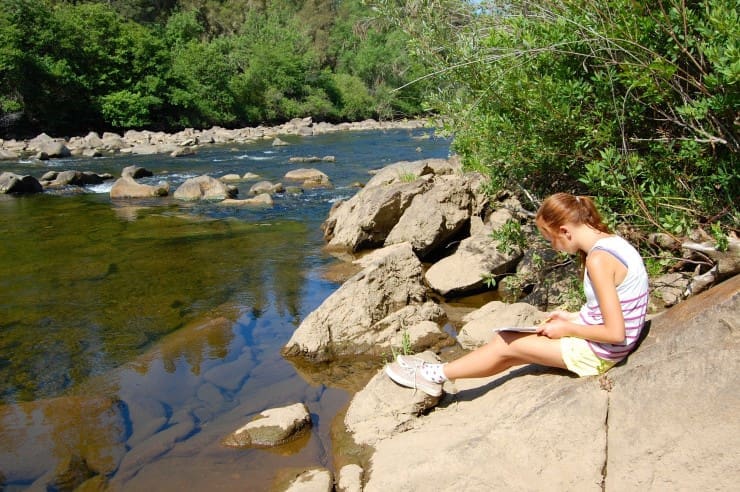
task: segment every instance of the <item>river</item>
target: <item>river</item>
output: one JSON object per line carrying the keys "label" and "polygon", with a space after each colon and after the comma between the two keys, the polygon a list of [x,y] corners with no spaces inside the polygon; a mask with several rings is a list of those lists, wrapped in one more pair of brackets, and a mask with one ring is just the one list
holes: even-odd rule
{"label": "river", "polygon": [[[357,190],[352,183],[368,181],[370,171],[398,161],[448,156],[450,143],[427,129],[337,133],[311,137],[283,137],[291,145],[273,148],[270,141],[239,145],[201,147],[195,156],[173,158],[166,155],[67,159],[2,163],[3,170],[40,177],[49,169],[106,172],[119,176],[122,168],[134,163],[155,173],[141,182],[169,181],[172,191],[188,177],[252,172],[274,182],[281,182],[287,170],[312,166],[328,174],[335,187],[277,195],[271,208],[231,208],[212,203],[187,203],[168,198],[113,201],[109,198],[110,182],[73,192],[0,197],[0,490],[66,489],[58,471],[74,483],[89,477],[89,484],[119,490],[269,490],[279,472],[306,466],[333,467],[331,423],[346,406],[356,386],[336,368],[297,368],[278,353],[301,321],[340,285],[328,272],[339,262],[324,252],[320,226],[334,202],[351,197]],[[308,437],[274,450],[225,448],[219,440],[266,408],[304,402],[311,412],[313,429]],[[293,164],[290,156],[335,156],[336,162]],[[243,198],[252,183],[238,183]]]}

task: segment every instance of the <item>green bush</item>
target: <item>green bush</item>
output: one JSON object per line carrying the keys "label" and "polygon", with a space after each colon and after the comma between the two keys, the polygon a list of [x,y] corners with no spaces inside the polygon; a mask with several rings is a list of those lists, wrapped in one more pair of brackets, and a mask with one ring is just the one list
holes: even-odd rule
{"label": "green bush", "polygon": [[630,0],[594,0],[492,1],[467,4],[450,0],[430,0],[399,3],[388,0],[373,2],[415,38],[411,46],[430,65],[438,90],[430,94],[428,104],[442,115],[454,138],[454,147],[469,167],[486,172],[492,180],[489,190],[507,188],[527,196],[541,197],[554,191],[569,191],[594,195],[612,223],[624,221],[681,235],[700,225],[721,221],[724,227],[738,227],[738,179],[738,79],[740,72],[740,26],[737,0],[635,2]]}

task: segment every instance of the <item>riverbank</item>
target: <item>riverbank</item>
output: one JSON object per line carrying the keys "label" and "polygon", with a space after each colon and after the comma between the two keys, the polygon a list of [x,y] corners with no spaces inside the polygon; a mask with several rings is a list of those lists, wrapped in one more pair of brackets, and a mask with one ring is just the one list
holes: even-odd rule
{"label": "riverbank", "polygon": [[[307,472],[296,480],[315,480],[317,490],[332,479],[340,491],[437,490],[559,490],[650,489],[653,476],[659,488],[688,483],[695,489],[733,461],[722,453],[740,433],[737,425],[728,423],[738,398],[730,396],[740,348],[735,317],[740,291],[740,243],[730,236],[726,252],[709,241],[698,244],[699,232],[663,247],[683,256],[682,264],[690,264],[697,250],[713,255],[705,271],[693,269],[651,277],[650,322],[640,348],[606,375],[598,378],[568,378],[568,373],[531,365],[518,368],[496,377],[447,383],[442,398],[396,385],[381,370],[354,397],[342,422],[350,436],[334,438],[341,471],[333,480],[325,469]],[[421,354],[428,360],[448,360],[450,344],[469,351],[489,341],[496,327],[537,325],[550,310],[567,308],[579,267],[573,262],[557,258],[534,230],[531,217],[515,197],[503,190],[493,198],[479,192],[480,175],[463,172],[455,158],[396,163],[383,169],[349,200],[335,204],[322,227],[328,248],[363,255],[353,263],[360,269],[301,323],[283,349],[285,357],[305,359],[309,363],[336,363],[348,358],[404,351]],[[510,302],[493,301],[468,311],[455,326],[455,341],[449,339],[440,304],[493,287]],[[493,233],[512,221],[520,226],[524,240],[501,248],[504,240]],[[689,477],[682,464],[706,462],[707,473]],[[688,449],[673,450],[676,429],[691,436],[681,441]],[[713,289],[697,297],[699,286]],[[683,431],[695,420],[700,426]],[[720,449],[712,448],[719,434]]]}
{"label": "riverbank", "polygon": [[275,146],[288,144],[278,138],[282,136],[309,136],[330,134],[338,132],[407,129],[411,130],[425,127],[431,124],[429,120],[413,120],[387,121],[365,120],[360,122],[333,124],[324,122],[314,123],[311,117],[294,119],[278,126],[262,126],[231,129],[216,127],[201,130],[190,128],[175,133],[129,130],[121,134],[106,132],[101,135],[96,132],[91,132],[84,136],[64,137],[53,137],[43,133],[31,139],[25,140],[0,140],[0,160],[9,161],[25,158],[33,158],[41,160],[74,156],[94,157],[119,153],[136,155],[169,154],[175,157],[191,155],[201,146],[216,144],[243,144],[272,139]]}
{"label": "riverbank", "polygon": [[510,491],[543,490],[563,491],[680,490],[734,490],[739,477],[737,442],[740,437],[740,423],[736,414],[740,400],[736,377],[740,367],[740,325],[736,316],[740,305],[740,275],[735,277],[654,317],[649,323],[647,337],[633,354],[602,377],[578,378],[533,366],[520,367],[496,377],[466,380],[445,384],[446,394],[435,406],[420,414],[412,412],[413,390],[398,387],[380,371],[353,399],[345,421],[358,444],[373,447],[372,456],[360,465],[364,468],[364,492],[414,490],[457,491]]}

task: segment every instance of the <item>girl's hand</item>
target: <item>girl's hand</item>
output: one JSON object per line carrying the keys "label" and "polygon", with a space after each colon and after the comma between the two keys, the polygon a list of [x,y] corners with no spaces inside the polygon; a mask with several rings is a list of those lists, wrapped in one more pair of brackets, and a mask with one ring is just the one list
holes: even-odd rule
{"label": "girl's hand", "polygon": [[564,311],[554,311],[544,320],[537,332],[540,335],[546,336],[552,339],[558,339],[569,335],[569,329],[571,322],[572,313]]}

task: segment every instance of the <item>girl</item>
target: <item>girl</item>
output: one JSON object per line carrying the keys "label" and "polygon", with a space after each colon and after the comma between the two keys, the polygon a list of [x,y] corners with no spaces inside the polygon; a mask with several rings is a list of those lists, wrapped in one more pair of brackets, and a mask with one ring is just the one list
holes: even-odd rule
{"label": "girl", "polygon": [[398,384],[419,389],[432,396],[441,396],[443,383],[448,380],[491,376],[514,366],[531,363],[567,369],[581,376],[602,374],[630,353],[638,341],[646,316],[648,300],[648,278],[642,259],[637,251],[624,239],[611,233],[604,223],[590,198],[561,193],[546,198],[536,215],[536,224],[540,232],[551,244],[554,249],[572,254],[579,253],[585,265],[583,285],[587,301],[578,313],[553,311],[535,333],[498,332],[489,343],[454,361],[444,364],[428,363],[415,356],[398,356],[396,361],[385,366],[385,373]]}

